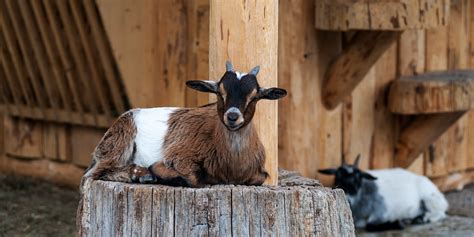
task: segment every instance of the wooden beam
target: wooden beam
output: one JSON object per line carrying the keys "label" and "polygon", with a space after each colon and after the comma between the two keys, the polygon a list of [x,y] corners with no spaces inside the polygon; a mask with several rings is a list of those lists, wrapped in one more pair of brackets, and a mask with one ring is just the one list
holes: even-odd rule
{"label": "wooden beam", "polygon": [[349,1],[343,0],[314,0],[316,4],[315,11],[316,11],[315,24],[316,28],[327,30],[340,30],[344,31],[353,29],[384,30],[397,30],[416,29],[433,28],[447,24],[447,20],[449,13],[449,4],[450,0],[425,0],[421,1],[407,0],[353,0]]}
{"label": "wooden beam", "polygon": [[380,57],[400,35],[400,32],[392,31],[358,31],[349,44],[349,45],[337,59],[331,65],[328,69],[323,87],[323,98],[325,105],[328,109],[333,109],[347,97],[363,79],[370,69]]}
{"label": "wooden beam", "polygon": [[[225,60],[232,60],[235,68],[239,70],[249,70],[256,65],[260,65],[261,69],[258,76],[260,85],[266,87],[277,86],[278,82],[277,77],[278,67],[277,63],[278,39],[278,0],[268,0],[258,1],[254,0],[244,1],[227,1],[211,0],[210,5],[210,35],[209,60],[210,78],[217,79],[221,77],[225,70]],[[266,162],[265,166],[270,175],[267,184],[276,185],[277,181],[278,155],[278,109],[276,101],[263,101],[259,103],[254,120],[259,136],[266,150]]]}
{"label": "wooden beam", "polygon": [[98,114],[86,113],[72,112],[68,110],[44,109],[37,107],[24,106],[18,105],[14,105],[15,110],[9,109],[9,108],[14,106],[10,104],[0,104],[0,113],[1,113],[17,117],[28,118],[38,120],[79,125],[86,126],[98,127],[103,128],[108,128],[112,123],[114,119],[108,116]]}
{"label": "wooden beam", "polygon": [[474,82],[474,71],[470,70],[455,70],[453,71],[445,71],[425,73],[420,75],[404,77],[398,80],[394,81],[390,88],[388,99],[388,106],[392,112],[400,114],[416,114],[437,113],[463,111],[474,109]]}
{"label": "wooden beam", "polygon": [[418,155],[438,138],[451,126],[467,112],[462,110],[461,112],[420,115],[408,124],[401,132],[398,143],[396,146],[395,166],[406,168],[418,157]]}

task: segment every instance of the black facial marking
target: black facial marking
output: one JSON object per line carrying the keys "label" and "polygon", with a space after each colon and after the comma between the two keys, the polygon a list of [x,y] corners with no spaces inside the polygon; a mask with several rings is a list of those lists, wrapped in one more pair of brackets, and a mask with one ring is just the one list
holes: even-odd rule
{"label": "black facial marking", "polygon": [[224,76],[220,82],[223,86],[226,95],[224,109],[226,110],[230,108],[230,107],[234,107],[238,108],[243,112],[247,103],[247,99],[248,95],[252,93],[253,90],[258,90],[259,86],[257,80],[255,76],[249,74],[244,76],[240,79],[238,79],[236,73],[232,72],[226,72]]}

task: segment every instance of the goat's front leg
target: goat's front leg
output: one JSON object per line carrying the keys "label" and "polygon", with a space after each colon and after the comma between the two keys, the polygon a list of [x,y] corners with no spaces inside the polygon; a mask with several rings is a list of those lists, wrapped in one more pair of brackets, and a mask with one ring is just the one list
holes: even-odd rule
{"label": "goat's front leg", "polygon": [[133,165],[134,166],[131,170],[130,168],[130,175],[132,182],[146,184],[151,184],[156,183],[159,181],[157,179],[147,168],[139,166]]}
{"label": "goat's front leg", "polygon": [[269,176],[269,174],[265,171],[261,171],[263,172],[259,172],[252,176],[249,181],[246,182],[247,185],[250,185],[261,186]]}
{"label": "goat's front leg", "polygon": [[173,160],[172,162],[166,163],[169,165],[166,165],[162,162],[158,162],[152,165],[149,169],[154,175],[158,177],[159,181],[162,184],[161,180],[166,184],[174,186],[180,186],[201,187],[203,186],[199,180],[201,169],[199,165],[189,160]]}

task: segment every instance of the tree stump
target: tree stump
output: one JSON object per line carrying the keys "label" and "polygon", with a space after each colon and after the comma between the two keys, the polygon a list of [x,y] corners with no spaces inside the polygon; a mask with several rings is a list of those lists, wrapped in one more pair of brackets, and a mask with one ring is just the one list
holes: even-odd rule
{"label": "tree stump", "polygon": [[248,186],[218,185],[200,189],[173,187],[158,185],[143,185],[91,180],[85,180],[83,186],[83,194],[79,206],[77,220],[78,235],[83,236],[354,236],[354,227],[350,209],[342,190],[322,187],[318,181],[303,178],[293,172],[281,171],[279,177],[280,181],[279,186]]}

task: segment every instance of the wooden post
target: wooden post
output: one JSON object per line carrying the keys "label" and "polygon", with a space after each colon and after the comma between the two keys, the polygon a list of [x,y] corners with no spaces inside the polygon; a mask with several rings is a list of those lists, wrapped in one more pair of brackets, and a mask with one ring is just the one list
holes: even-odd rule
{"label": "wooden post", "polygon": [[[277,68],[278,32],[278,0],[225,1],[211,0],[210,5],[210,27],[209,60],[210,78],[216,80],[222,76],[225,70],[225,60],[231,60],[236,70],[247,71],[256,65],[260,65],[261,69],[258,78],[260,85],[264,87],[277,86]],[[276,101],[260,101],[255,116],[253,120],[266,151],[266,162],[265,167],[270,176],[266,184],[277,185],[278,153],[278,109]]]}

